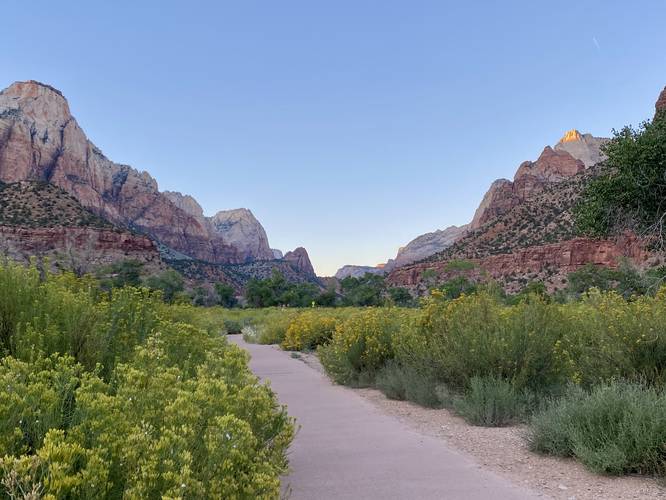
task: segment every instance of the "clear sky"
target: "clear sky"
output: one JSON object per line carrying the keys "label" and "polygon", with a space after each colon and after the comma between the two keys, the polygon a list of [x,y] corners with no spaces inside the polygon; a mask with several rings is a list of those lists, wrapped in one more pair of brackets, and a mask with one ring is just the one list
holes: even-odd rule
{"label": "clear sky", "polygon": [[375,264],[395,255],[397,248],[422,233],[469,221],[489,184],[497,177],[512,177],[520,161],[535,158],[546,144],[554,144],[567,128],[608,136],[610,129],[652,117],[654,100],[666,83],[666,4],[663,0],[550,2],[532,1],[290,1],[80,1],[4,0],[1,7],[3,44],[0,54],[0,87],[17,80],[37,79],[62,90],[85,133],[112,159],[151,172],[162,188],[194,195],[209,215],[223,208],[249,207],[266,228],[271,246],[285,250],[305,245],[319,275],[330,275],[342,264]]}

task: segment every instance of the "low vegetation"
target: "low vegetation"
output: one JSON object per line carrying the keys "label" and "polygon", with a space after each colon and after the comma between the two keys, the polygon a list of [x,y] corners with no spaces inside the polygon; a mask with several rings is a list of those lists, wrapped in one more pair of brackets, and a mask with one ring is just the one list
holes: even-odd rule
{"label": "low vegetation", "polygon": [[593,470],[614,474],[637,472],[663,475],[666,458],[663,449],[663,392],[666,382],[666,288],[654,294],[624,296],[613,290],[589,289],[578,298],[558,303],[539,286],[529,286],[522,295],[507,298],[497,288],[483,287],[453,299],[436,288],[418,309],[393,307],[288,309],[274,308],[247,313],[251,341],[276,343],[289,350],[316,350],[323,366],[334,382],[355,387],[374,386],[391,398],[410,400],[427,407],[450,408],[474,425],[501,426],[522,422],[530,425],[530,443],[533,450],[564,456],[576,456]]}
{"label": "low vegetation", "polygon": [[6,263],[0,266],[0,384],[0,485],[6,498],[278,498],[280,474],[286,471],[286,450],[294,433],[293,424],[270,390],[255,378],[247,368],[247,354],[226,342],[213,311],[203,313],[189,305],[165,305],[161,292],[129,286],[105,292],[92,277],[78,278],[71,274],[43,275],[39,270]]}

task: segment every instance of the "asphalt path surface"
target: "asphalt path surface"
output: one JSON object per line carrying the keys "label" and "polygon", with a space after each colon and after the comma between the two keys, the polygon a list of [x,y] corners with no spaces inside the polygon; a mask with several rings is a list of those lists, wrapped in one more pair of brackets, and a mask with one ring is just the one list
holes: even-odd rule
{"label": "asphalt path surface", "polygon": [[435,437],[420,434],[393,417],[385,414],[351,389],[333,384],[325,375],[276,347],[245,343],[240,336],[228,337],[232,342],[249,351],[251,356],[250,369],[263,380],[269,380],[281,403],[287,405],[289,414],[296,418],[299,429],[289,452],[290,472],[283,480],[283,492],[293,500],[358,499],[487,499],[498,500],[538,498],[536,494],[515,485],[489,471]]}

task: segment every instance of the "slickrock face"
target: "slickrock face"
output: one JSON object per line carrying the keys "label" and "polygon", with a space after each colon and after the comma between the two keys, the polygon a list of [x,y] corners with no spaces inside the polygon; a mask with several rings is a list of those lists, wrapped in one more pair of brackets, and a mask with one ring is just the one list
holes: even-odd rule
{"label": "slickrock face", "polygon": [[22,227],[0,226],[0,253],[14,260],[26,262],[32,257],[48,257],[53,264],[80,272],[88,272],[100,266],[123,260],[136,260],[148,264],[160,265],[160,257],[155,245],[148,237],[117,230],[88,227]]}
{"label": "slickrock face", "polygon": [[461,226],[451,226],[443,230],[439,230],[419,236],[410,242],[405,246],[400,248],[395,259],[393,259],[384,267],[385,271],[389,272],[393,269],[413,263],[431,256],[449,247],[463,235],[467,229],[467,225]]}
{"label": "slickrock face", "polygon": [[232,231],[233,242],[225,240],[223,232],[213,231],[202,217],[201,207],[192,198],[175,193],[160,193],[156,182],[147,172],[140,172],[128,166],[115,163],[106,158],[98,148],[89,141],[70,112],[67,101],[60,92],[47,85],[33,81],[15,83],[0,93],[0,181],[41,180],[57,185],[76,197],[83,206],[117,224],[131,227],[145,233],[167,246],[192,257],[213,262],[226,263],[239,263],[270,255],[263,230],[249,234],[257,236],[260,240],[239,242],[237,234]]}
{"label": "slickrock face", "polygon": [[477,229],[490,220],[508,211],[515,206],[520,203],[520,197],[514,193],[514,183],[506,179],[498,179],[492,183],[489,189],[484,196],[479,206],[476,210],[473,218],[468,227],[472,230]]}
{"label": "slickrock face", "polygon": [[535,162],[527,161],[521,164],[514,177],[514,182],[519,182],[525,177],[531,176],[536,178],[537,181],[544,182],[557,182],[581,172],[586,168],[583,162],[574,158],[571,154],[566,151],[560,150],[554,150],[550,146],[546,146],[539,157]]}
{"label": "slickrock face", "polygon": [[604,160],[605,156],[601,151],[600,147],[609,140],[606,138],[595,137],[590,134],[581,134],[576,128],[565,133],[561,140],[554,147],[555,151],[565,151],[578,160],[582,161],[586,168],[588,168]]}
{"label": "slickrock face", "polygon": [[386,270],[382,268],[378,267],[366,266],[350,265],[346,265],[337,270],[334,277],[340,280],[350,277],[358,278],[363,277],[366,273],[375,274],[385,274]]}
{"label": "slickrock face", "polygon": [[202,208],[196,200],[191,195],[184,195],[179,192],[167,191],[163,191],[162,194],[168,198],[174,205],[188,214],[202,221],[204,218],[204,213]]}
{"label": "slickrock face", "polygon": [[[556,243],[519,249],[514,252],[489,256],[479,259],[471,259],[477,266],[474,273],[486,273],[494,279],[500,280],[517,275],[524,276],[529,274],[546,279],[561,278],[589,263],[609,267],[616,267],[622,258],[629,258],[639,263],[647,259],[649,255],[643,248],[635,237],[629,235],[613,240],[595,240],[583,238],[577,238]],[[424,262],[397,269],[389,275],[388,282],[393,285],[416,287],[423,281],[423,272],[427,269],[432,269],[437,273],[439,282],[449,279],[454,274],[447,265],[449,261],[443,260],[435,262]],[[545,276],[541,273],[555,271],[555,275]]]}
{"label": "slickrock face", "polygon": [[245,262],[257,260],[271,260],[275,257],[269,246],[268,239],[265,230],[249,209],[242,208],[232,210],[220,211],[208,220],[214,233],[220,237],[226,242],[239,250],[245,257]]}
{"label": "slickrock face", "polygon": [[666,87],[664,87],[655,105],[655,114],[657,114],[661,112],[666,112]]}
{"label": "slickrock face", "polygon": [[288,262],[293,269],[307,276],[316,277],[315,272],[309,258],[307,251],[303,247],[299,247],[294,250],[286,253],[283,258],[284,261]]}
{"label": "slickrock face", "polygon": [[271,250],[274,259],[278,259],[278,260],[283,258],[283,253],[281,250],[272,248]]}
{"label": "slickrock face", "polygon": [[576,129],[566,133],[562,140],[553,148],[546,146],[536,161],[525,161],[519,167],[512,182],[506,179],[500,179],[493,182],[476,211],[472,221],[469,226],[469,230],[476,230],[489,221],[507,212],[531,197],[541,192],[546,186],[566,180],[584,171],[586,167],[594,164],[603,159],[599,149],[606,139],[592,137],[590,134],[581,135]]}

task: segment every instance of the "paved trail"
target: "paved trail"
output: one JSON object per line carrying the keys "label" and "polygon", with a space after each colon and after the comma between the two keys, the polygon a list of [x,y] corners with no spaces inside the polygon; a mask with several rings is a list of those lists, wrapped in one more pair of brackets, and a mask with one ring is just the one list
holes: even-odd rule
{"label": "paved trail", "polygon": [[292,472],[282,481],[286,488],[291,488],[291,498],[295,500],[358,499],[463,499],[467,500],[482,499],[500,500],[537,498],[535,494],[517,487],[481,467],[469,458],[447,447],[443,441],[416,432],[395,418],[385,414],[348,388],[334,385],[323,375],[303,362],[274,347],[248,344],[238,336],[232,336],[231,341],[248,350],[252,356],[250,367],[261,379],[270,379],[272,388],[300,426],[289,455]]}

